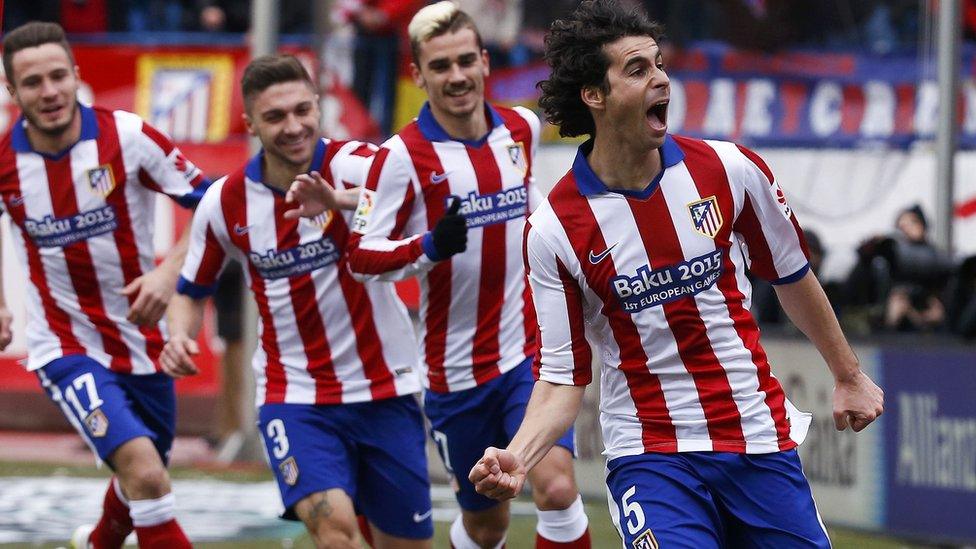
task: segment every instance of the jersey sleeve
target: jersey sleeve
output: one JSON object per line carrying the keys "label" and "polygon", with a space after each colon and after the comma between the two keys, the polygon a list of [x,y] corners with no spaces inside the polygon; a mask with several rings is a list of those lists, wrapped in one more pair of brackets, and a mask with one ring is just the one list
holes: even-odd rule
{"label": "jersey sleeve", "polygon": [[785,194],[769,168],[759,156],[747,148],[739,146],[743,163],[738,182],[743,188],[743,204],[732,228],[744,244],[748,255],[750,271],[774,284],[790,283],[800,279],[809,268],[808,253],[804,237],[794,212],[789,206]]}
{"label": "jersey sleeve", "polygon": [[349,256],[349,265],[352,273],[358,280],[397,280],[407,278],[430,269],[435,263],[435,254],[432,250],[430,232],[410,234],[408,230],[408,221],[418,206],[419,186],[413,181],[406,163],[398,154],[382,146],[373,159],[366,185],[361,192],[359,202],[353,222]]}
{"label": "jersey sleeve", "polygon": [[227,260],[226,251],[218,235],[218,228],[223,222],[223,216],[220,206],[220,194],[223,184],[222,179],[207,191],[194,214],[190,230],[190,239],[187,254],[177,284],[177,292],[199,300],[212,295],[216,287],[218,276]]}
{"label": "jersey sleeve", "polygon": [[332,179],[337,189],[357,187],[361,188],[365,186],[372,160],[378,148],[374,144],[356,141],[348,141],[342,145],[330,163],[329,169],[332,173]]}
{"label": "jersey sleeve", "polygon": [[189,161],[168,137],[144,121],[141,130],[136,138],[140,140],[141,162],[139,173],[139,181],[149,189],[168,195],[183,207],[194,209],[211,183],[196,166]]}
{"label": "jersey sleeve", "polygon": [[589,384],[592,378],[592,358],[591,349],[585,337],[585,327],[583,309],[583,295],[578,282],[543,238],[530,224],[526,222],[523,249],[524,260],[538,322],[540,349],[536,356],[533,369],[537,379],[557,384],[581,386]]}

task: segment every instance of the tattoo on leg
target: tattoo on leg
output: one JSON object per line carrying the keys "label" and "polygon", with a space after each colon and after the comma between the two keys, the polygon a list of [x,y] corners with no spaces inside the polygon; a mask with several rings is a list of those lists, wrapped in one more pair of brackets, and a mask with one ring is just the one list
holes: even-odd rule
{"label": "tattoo on leg", "polygon": [[318,521],[321,518],[327,518],[332,514],[333,510],[324,494],[316,494],[313,498],[311,507],[309,511],[309,515],[308,520],[313,523]]}

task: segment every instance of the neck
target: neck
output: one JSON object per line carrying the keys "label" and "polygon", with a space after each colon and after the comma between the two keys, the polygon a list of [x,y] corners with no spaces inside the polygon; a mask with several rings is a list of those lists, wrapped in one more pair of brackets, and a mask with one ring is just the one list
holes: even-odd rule
{"label": "neck", "polygon": [[450,136],[455,139],[470,141],[477,141],[486,135],[489,129],[485,111],[485,104],[483,101],[475,108],[471,114],[464,117],[458,117],[442,112],[431,106],[431,111],[436,121],[445,131]]}
{"label": "neck", "polygon": [[263,183],[286,193],[295,180],[298,175],[307,173],[310,168],[311,160],[303,165],[299,165],[283,162],[268,154],[263,154]]}
{"label": "neck", "polygon": [[610,132],[597,132],[592,151],[587,160],[594,172],[608,188],[632,191],[643,191],[654,178],[661,172],[663,165],[659,148],[635,147],[633,143],[614,135]]}
{"label": "neck", "polygon": [[47,154],[57,154],[74,144],[80,139],[81,131],[81,113],[76,103],[72,119],[68,127],[58,134],[52,134],[41,131],[28,121],[26,125],[26,133],[31,146],[35,151]]}

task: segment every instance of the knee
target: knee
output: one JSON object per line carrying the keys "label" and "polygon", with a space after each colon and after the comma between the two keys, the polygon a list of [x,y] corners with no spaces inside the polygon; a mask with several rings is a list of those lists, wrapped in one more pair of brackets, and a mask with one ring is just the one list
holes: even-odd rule
{"label": "knee", "polygon": [[314,532],[310,526],[310,533],[317,549],[359,549],[360,545],[356,534],[343,528],[328,527],[323,526],[315,528]]}
{"label": "knee", "polygon": [[505,538],[508,526],[508,518],[507,513],[503,516],[493,516],[487,521],[488,517],[480,517],[481,520],[476,519],[464,520],[464,526],[470,538],[479,546],[485,548],[493,548],[499,545]]}
{"label": "knee", "polygon": [[170,484],[167,470],[161,466],[154,466],[153,465],[140,467],[129,473],[126,477],[120,479],[125,490],[131,499],[155,499],[163,496],[170,492]]}
{"label": "knee", "polygon": [[568,474],[559,474],[534,487],[533,492],[533,498],[537,508],[540,510],[564,510],[571,506],[576,500],[578,496],[578,489],[572,476]]}

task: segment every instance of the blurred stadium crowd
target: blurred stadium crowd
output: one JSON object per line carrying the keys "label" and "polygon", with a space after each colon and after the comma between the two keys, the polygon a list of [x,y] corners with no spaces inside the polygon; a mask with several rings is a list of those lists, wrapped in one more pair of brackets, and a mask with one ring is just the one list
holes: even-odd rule
{"label": "blurred stadium crowd", "polygon": [[[696,42],[719,41],[740,49],[773,52],[789,48],[825,50],[854,50],[875,55],[920,50],[932,41],[936,0],[840,0],[828,2],[797,0],[629,0],[644,7],[653,18],[665,24],[670,47],[678,49]],[[853,334],[870,335],[889,332],[951,333],[970,340],[976,338],[976,257],[954,258],[931,242],[928,229],[930,221],[917,206],[900,213],[889,231],[882,228],[858,248],[858,261],[845,280],[826,281],[827,294],[846,328]],[[71,35],[118,33],[132,42],[177,33],[222,33],[225,40],[240,40],[250,27],[250,0],[12,0],[5,2],[4,31],[32,20],[59,21]],[[325,3],[331,11],[329,32],[347,37],[353,51],[351,87],[385,133],[392,132],[397,75],[401,73],[407,52],[406,25],[425,0],[335,0]],[[461,7],[478,21],[494,68],[523,66],[540,60],[545,30],[553,20],[571,13],[577,0],[458,0]],[[316,2],[307,0],[280,0],[279,31],[290,41],[313,43]],[[770,286],[755,280],[754,311],[761,324],[768,327],[789,325]],[[962,0],[963,40],[976,43],[976,0]],[[808,233],[814,267],[827,253],[816,234]]]}

